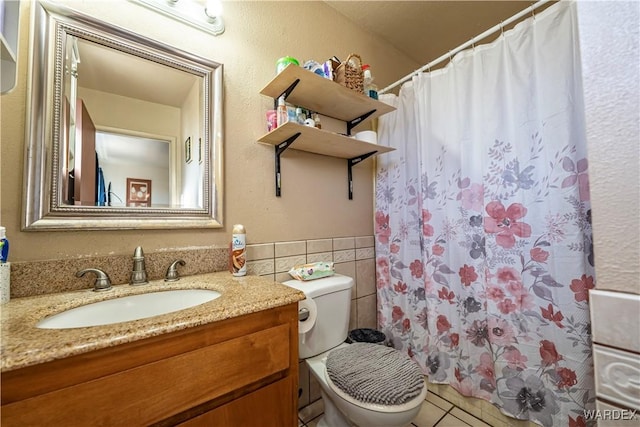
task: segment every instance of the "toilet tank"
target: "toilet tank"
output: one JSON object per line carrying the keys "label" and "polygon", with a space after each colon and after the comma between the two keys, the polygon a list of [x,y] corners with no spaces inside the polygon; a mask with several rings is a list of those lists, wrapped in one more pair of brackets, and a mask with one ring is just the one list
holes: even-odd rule
{"label": "toilet tank", "polygon": [[308,281],[289,280],[283,284],[295,288],[305,293],[307,299],[311,299],[316,307],[316,320],[312,328],[307,333],[299,334],[299,359],[309,358],[329,350],[343,343],[347,336],[350,316],[351,292],[354,282],[352,277],[336,274],[329,277]]}

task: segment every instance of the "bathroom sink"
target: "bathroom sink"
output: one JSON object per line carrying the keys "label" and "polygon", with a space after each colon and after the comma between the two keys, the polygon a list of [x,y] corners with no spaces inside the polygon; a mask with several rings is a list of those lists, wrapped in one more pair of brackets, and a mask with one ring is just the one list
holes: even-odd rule
{"label": "bathroom sink", "polygon": [[189,289],[187,290],[180,290],[160,291],[121,297],[89,304],[71,309],[42,319],[36,326],[43,329],[65,329],[92,326],[105,325],[141,319],[169,313],[196,306],[214,300],[222,295],[217,291],[200,289]]}

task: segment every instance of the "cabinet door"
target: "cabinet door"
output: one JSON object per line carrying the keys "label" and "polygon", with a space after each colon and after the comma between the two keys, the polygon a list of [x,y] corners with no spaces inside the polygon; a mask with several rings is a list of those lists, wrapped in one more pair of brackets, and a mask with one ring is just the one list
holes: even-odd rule
{"label": "cabinet door", "polygon": [[239,427],[284,427],[289,426],[294,427],[298,425],[294,409],[295,399],[294,381],[290,376],[271,384],[192,419],[179,425],[183,427],[224,427],[228,426]]}

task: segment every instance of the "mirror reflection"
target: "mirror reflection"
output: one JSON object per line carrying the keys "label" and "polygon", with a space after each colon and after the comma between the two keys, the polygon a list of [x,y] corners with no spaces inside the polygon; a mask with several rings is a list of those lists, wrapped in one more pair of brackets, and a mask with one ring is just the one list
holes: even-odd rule
{"label": "mirror reflection", "polygon": [[[63,204],[87,206],[156,207],[185,207],[202,208],[202,162],[193,162],[193,145],[191,139],[201,141],[202,127],[199,113],[187,118],[182,115],[183,110],[197,112],[202,91],[201,82],[195,75],[165,66],[70,35],[67,39],[64,69],[65,117],[65,146],[62,183]],[[154,198],[128,200],[131,188],[125,184],[132,178],[153,183]],[[184,157],[177,146],[185,134],[190,135],[185,143]]]}
{"label": "mirror reflection", "polygon": [[[122,207],[173,206],[177,204],[177,187],[171,178],[177,176],[172,171],[173,162],[170,155],[170,148],[173,141],[141,137],[109,132],[96,131],[96,151],[98,183],[96,204],[100,206],[117,206]],[[142,193],[133,185],[129,185],[127,181],[138,182],[150,182],[142,187]],[[151,198],[151,184],[153,184],[153,198]],[[132,176],[141,176],[146,178],[132,178]],[[74,202],[69,194],[69,203]]]}
{"label": "mirror reflection", "polygon": [[222,65],[157,42],[53,3],[39,1],[35,6],[32,45],[28,142],[29,148],[25,173],[24,230],[93,228],[131,228],[220,227],[222,223]]}

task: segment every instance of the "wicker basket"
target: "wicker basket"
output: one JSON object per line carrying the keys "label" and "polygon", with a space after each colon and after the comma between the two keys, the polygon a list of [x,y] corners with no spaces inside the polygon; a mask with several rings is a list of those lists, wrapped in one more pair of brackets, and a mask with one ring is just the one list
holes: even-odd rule
{"label": "wicker basket", "polygon": [[[334,76],[334,81],[350,89],[360,93],[364,93],[364,77],[362,67],[362,60],[360,56],[356,54],[350,54],[344,62],[343,62],[336,68]],[[352,58],[356,58],[358,63],[355,67],[349,63]]]}

